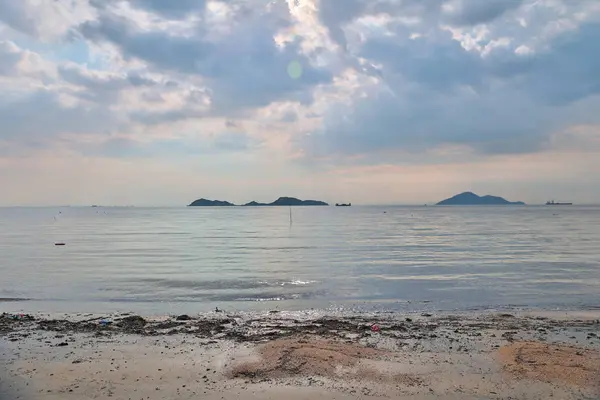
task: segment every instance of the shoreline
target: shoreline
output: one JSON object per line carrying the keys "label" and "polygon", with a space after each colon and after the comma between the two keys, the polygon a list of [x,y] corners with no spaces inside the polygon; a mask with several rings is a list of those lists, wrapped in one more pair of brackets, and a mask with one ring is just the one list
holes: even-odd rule
{"label": "shoreline", "polygon": [[515,313],[441,313],[431,314],[369,313],[328,315],[314,311],[290,312],[273,310],[269,312],[235,313],[216,312],[185,316],[142,317],[127,313],[106,315],[86,314],[1,314],[0,319],[0,362],[6,372],[0,379],[0,399],[45,399],[182,398],[230,399],[279,398],[286,396],[291,399],[338,398],[423,398],[498,399],[503,398],[544,399],[550,397],[565,399],[599,398],[600,389],[600,310],[568,312],[526,311]]}

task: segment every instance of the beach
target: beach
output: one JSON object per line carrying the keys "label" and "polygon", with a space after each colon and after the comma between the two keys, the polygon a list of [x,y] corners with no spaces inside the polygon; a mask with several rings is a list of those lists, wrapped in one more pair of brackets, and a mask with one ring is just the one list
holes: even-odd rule
{"label": "beach", "polygon": [[104,315],[80,314],[4,314],[0,317],[1,399],[281,399],[332,399],[378,398],[387,399],[597,399],[600,395],[600,312],[489,313],[429,314],[372,313],[329,315],[315,311],[291,312],[274,310],[260,313],[210,313],[146,318],[128,313]]}

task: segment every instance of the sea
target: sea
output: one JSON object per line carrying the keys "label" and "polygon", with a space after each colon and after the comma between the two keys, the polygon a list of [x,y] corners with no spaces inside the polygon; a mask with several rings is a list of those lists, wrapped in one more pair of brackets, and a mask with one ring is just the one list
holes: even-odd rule
{"label": "sea", "polygon": [[579,310],[600,309],[600,207],[586,206],[419,206],[356,206],[348,207],[196,207],[162,208],[111,207],[0,208],[0,312],[57,312],[74,313],[137,312],[145,315],[194,314],[217,309],[227,311],[306,310],[311,309],[392,312],[455,311],[527,309],[540,310]]}

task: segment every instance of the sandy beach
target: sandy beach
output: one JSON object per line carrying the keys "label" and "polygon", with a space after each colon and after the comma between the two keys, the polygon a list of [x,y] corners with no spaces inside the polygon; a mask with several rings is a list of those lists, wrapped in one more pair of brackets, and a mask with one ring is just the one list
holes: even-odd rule
{"label": "sandy beach", "polygon": [[0,399],[282,399],[354,399],[358,398],[409,399],[600,399],[600,313],[491,314],[427,315],[370,314],[333,316],[273,311],[259,314],[208,313],[198,316],[142,317],[128,314],[110,315],[51,315],[1,314],[0,319]]}

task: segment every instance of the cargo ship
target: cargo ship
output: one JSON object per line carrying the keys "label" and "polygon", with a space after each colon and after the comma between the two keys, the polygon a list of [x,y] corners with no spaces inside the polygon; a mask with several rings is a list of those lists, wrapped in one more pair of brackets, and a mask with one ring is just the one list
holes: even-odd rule
{"label": "cargo ship", "polygon": [[342,203],[343,204],[336,203],[336,205],[335,203],[336,207],[347,207],[351,206],[351,203],[346,204]]}
{"label": "cargo ship", "polygon": [[550,201],[549,201],[545,204],[548,205],[571,205],[574,204],[569,202],[567,203],[555,202],[554,200]]}

